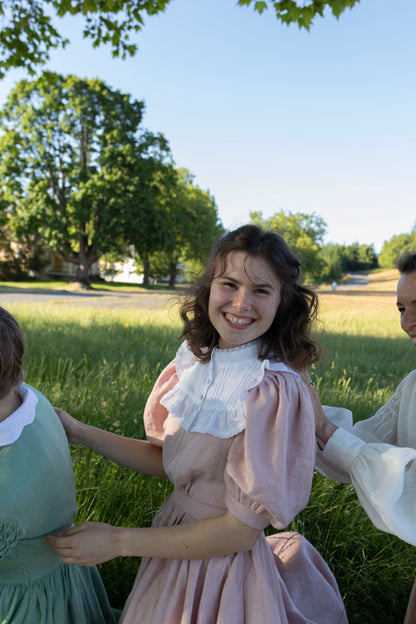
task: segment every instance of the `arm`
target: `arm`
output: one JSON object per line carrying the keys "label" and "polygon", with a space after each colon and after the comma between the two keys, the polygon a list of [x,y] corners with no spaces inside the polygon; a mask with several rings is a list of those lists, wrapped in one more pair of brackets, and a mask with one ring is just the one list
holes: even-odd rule
{"label": "arm", "polygon": [[55,408],[67,434],[68,441],[75,444],[81,444],[121,465],[136,471],[155,476],[166,477],[162,460],[162,448],[154,445],[147,441],[120,436],[80,422],[60,408]]}
{"label": "arm", "polygon": [[231,512],[227,511],[224,515],[175,526],[143,528],[114,527],[108,524],[85,522],[69,530],[62,536],[56,537],[48,536],[47,540],[55,547],[64,563],[91,566],[121,556],[152,557],[168,559],[208,559],[251,549],[255,543],[261,531],[245,524],[236,518]]}
{"label": "arm", "polygon": [[299,373],[302,379],[309,389],[312,403],[314,409],[315,427],[315,435],[317,439],[318,445],[321,450],[325,447],[329,439],[335,431],[337,427],[326,415],[323,409],[316,386],[315,386],[307,372],[304,370]]}
{"label": "arm", "polygon": [[[311,395],[314,405],[318,436],[318,427],[326,422],[336,430],[338,426],[345,429],[358,438],[368,443],[379,442],[400,446],[415,446],[413,442],[414,421],[413,410],[416,400],[416,371],[412,371],[399,385],[385,404],[381,406],[373,416],[359,421],[354,424],[351,412],[343,408],[337,408],[320,405],[319,397],[315,389],[311,389]],[[322,441],[326,443],[331,436],[325,436],[324,432]],[[330,418],[325,414],[329,414]]]}
{"label": "arm", "polygon": [[173,360],[160,374],[147,401],[143,415],[147,436],[150,441],[146,441],[122,437],[82,423],[77,420],[60,408],[54,408],[64,427],[69,442],[82,444],[118,463],[133,470],[155,476],[166,477],[162,460],[163,434],[163,427],[168,411],[160,405],[160,400],[178,381],[175,364]]}
{"label": "arm", "polygon": [[322,450],[326,445],[328,441],[338,427],[327,417],[323,409],[316,386],[310,382],[308,385],[310,392],[311,399],[314,410],[315,426],[315,434],[319,448]]}
{"label": "arm", "polygon": [[[408,446],[392,444],[392,440],[397,440],[397,423],[400,406],[402,420],[410,426],[414,423],[413,401],[414,389],[410,383],[404,385],[402,382],[394,395],[372,418],[352,426],[352,413],[342,408],[325,408],[334,418],[338,418],[339,428],[334,425],[334,432],[329,436],[323,449],[317,452],[316,469],[325,476],[342,483],[352,483],[361,504],[375,526],[379,529],[397,536],[410,544],[416,544],[416,526],[414,520],[416,516],[416,499],[414,495],[416,484],[416,450],[411,443],[410,435]],[[408,378],[413,384],[413,376]],[[408,440],[403,436],[404,444]],[[404,414],[408,414],[407,421]]]}

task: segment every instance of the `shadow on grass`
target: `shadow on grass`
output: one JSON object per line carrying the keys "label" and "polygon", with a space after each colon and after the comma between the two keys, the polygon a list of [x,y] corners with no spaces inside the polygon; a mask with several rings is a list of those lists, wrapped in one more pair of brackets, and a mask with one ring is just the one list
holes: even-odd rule
{"label": "shadow on grass", "polygon": [[43,280],[41,281],[7,282],[0,282],[0,293],[39,293],[52,294],[58,292],[64,292],[70,294],[82,294],[98,292],[115,292],[144,293],[150,292],[153,293],[173,294],[177,295],[186,292],[186,285],[181,284],[171,289],[168,284],[153,284],[146,286],[139,284],[135,284],[119,282],[91,281],[91,288],[86,288],[77,282],[61,281],[52,281]]}

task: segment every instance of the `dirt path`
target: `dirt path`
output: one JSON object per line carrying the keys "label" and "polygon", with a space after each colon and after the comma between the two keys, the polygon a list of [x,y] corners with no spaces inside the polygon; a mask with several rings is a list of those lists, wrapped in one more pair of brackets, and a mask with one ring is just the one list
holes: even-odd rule
{"label": "dirt path", "polygon": [[173,291],[124,292],[102,291],[75,292],[54,290],[26,290],[14,289],[13,291],[7,292],[0,292],[0,305],[6,307],[11,303],[67,304],[72,306],[85,307],[97,306],[123,309],[127,308],[146,309],[159,309],[170,306],[177,301],[181,293]]}
{"label": "dirt path", "polygon": [[357,288],[363,288],[369,284],[370,280],[368,276],[356,273],[351,273],[350,275],[351,279],[347,283],[338,285],[336,290],[353,290]]}

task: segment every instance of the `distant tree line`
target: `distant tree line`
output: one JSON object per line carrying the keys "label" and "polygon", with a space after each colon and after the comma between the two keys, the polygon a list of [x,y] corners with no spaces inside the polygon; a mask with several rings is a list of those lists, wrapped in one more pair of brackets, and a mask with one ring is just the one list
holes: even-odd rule
{"label": "distant tree line", "polygon": [[378,258],[379,266],[383,268],[389,268],[396,265],[397,260],[400,255],[405,252],[416,252],[416,222],[411,232],[407,234],[394,235],[389,241],[385,241],[380,254]]}
{"label": "distant tree line", "polygon": [[292,214],[281,211],[269,218],[265,219],[261,212],[251,212],[250,217],[251,221],[256,224],[280,233],[286,240],[301,261],[304,279],[310,283],[317,284],[339,281],[347,274],[351,272],[360,272],[365,273],[378,268],[395,268],[399,256],[406,251],[416,252],[416,222],[411,233],[394,236],[388,241],[384,242],[381,253],[378,257],[373,245],[360,244],[356,242],[349,245],[332,243],[323,244],[327,226],[324,220],[319,215],[299,213]]}

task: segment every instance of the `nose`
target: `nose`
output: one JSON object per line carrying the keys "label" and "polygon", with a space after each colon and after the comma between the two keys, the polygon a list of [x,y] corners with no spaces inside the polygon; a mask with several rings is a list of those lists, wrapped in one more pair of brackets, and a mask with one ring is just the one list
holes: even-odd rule
{"label": "nose", "polygon": [[251,305],[251,300],[250,295],[247,290],[243,289],[239,289],[235,294],[233,300],[233,307],[238,310],[242,311],[246,311],[250,309]]}

